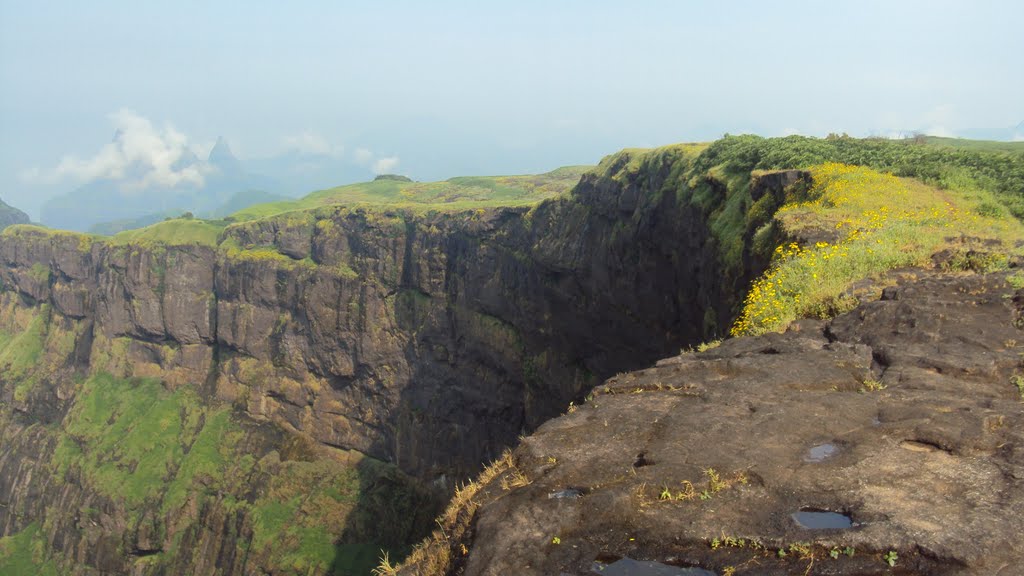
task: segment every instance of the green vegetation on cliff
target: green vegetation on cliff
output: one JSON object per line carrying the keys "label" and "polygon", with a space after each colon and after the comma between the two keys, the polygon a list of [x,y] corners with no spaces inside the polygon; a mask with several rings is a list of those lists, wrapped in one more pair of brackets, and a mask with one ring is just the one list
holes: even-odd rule
{"label": "green vegetation on cliff", "polygon": [[730,173],[748,173],[754,170],[801,169],[829,162],[863,166],[902,177],[911,177],[940,188],[963,192],[983,190],[993,193],[1017,218],[1024,218],[1024,151],[1010,152],[1001,144],[985,146],[981,144],[954,146],[939,144],[918,143],[913,140],[860,139],[845,137],[833,137],[822,139],[794,136],[768,139],[755,136],[728,136],[711,144],[696,163],[696,171],[703,172],[720,165]]}
{"label": "green vegetation on cliff", "polygon": [[161,244],[171,246],[185,246],[190,245],[217,246],[218,237],[227,222],[216,220],[204,220],[189,218],[175,218],[141,228],[119,232],[108,241],[113,245],[134,245]]}
{"label": "green vegetation on cliff", "polygon": [[969,195],[944,192],[910,179],[902,179],[866,168],[830,163],[810,168],[814,184],[807,190],[794,190],[773,221],[794,241],[776,246],[772,268],[750,286],[743,311],[731,330],[734,335],[749,335],[780,329],[799,317],[829,317],[854,307],[856,297],[844,293],[854,282],[900,267],[928,266],[933,255],[942,250],[977,261],[958,264],[983,271],[1007,265],[1007,254],[1019,252],[1017,247],[1024,238],[1024,225],[998,210],[998,202],[982,192]]}
{"label": "green vegetation on cliff", "polygon": [[478,177],[459,177],[440,182],[421,183],[387,178],[314,192],[299,200],[275,202],[251,206],[231,215],[235,220],[242,221],[262,218],[296,210],[305,210],[334,205],[390,205],[421,210],[458,211],[485,207],[529,205],[567,193],[589,167],[581,166],[569,166],[538,175]]}
{"label": "green vegetation on cliff", "polygon": [[[1000,143],[945,141],[791,137],[768,139],[752,136],[728,136],[709,145],[677,145],[648,150],[625,150],[605,158],[593,174],[625,183],[668,172],[656,194],[673,194],[700,209],[711,231],[726,279],[737,292],[751,291],[733,333],[739,335],[781,328],[798,317],[831,315],[850,307],[854,301],[842,294],[855,282],[901,266],[929,265],[930,257],[938,251],[969,252],[982,246],[1003,263],[1024,235],[1018,219],[1024,216],[1024,154]],[[766,194],[754,198],[754,188],[776,170],[807,169],[812,182],[793,183],[784,196]],[[770,272],[751,287],[740,285],[752,259],[776,262]]]}
{"label": "green vegetation on cliff", "polygon": [[[164,481],[170,477],[172,486],[182,480],[176,477],[187,450],[191,448],[206,423],[217,421],[219,412],[206,410],[191,391],[183,388],[171,393],[157,380],[121,380],[106,374],[99,374],[83,382],[78,394],[78,400],[65,421],[64,432],[54,460],[59,472],[72,467],[79,469],[97,490],[111,498],[123,500],[129,510],[139,510],[144,504],[158,502],[167,488]],[[205,451],[203,455],[215,464],[223,463],[226,456],[216,451]],[[214,481],[224,474],[217,466],[207,466]],[[224,435],[222,424],[217,432]]]}
{"label": "green vegetation on cliff", "polygon": [[47,228],[43,226],[31,224],[16,224],[3,229],[0,233],[0,238],[15,238],[27,240],[47,240],[53,242],[64,242],[75,246],[82,251],[88,251],[95,242],[102,241],[104,237],[77,232]]}
{"label": "green vegetation on cliff", "polygon": [[[427,499],[408,486],[410,481],[396,475],[392,467],[356,459],[335,460],[320,453],[313,445],[297,451],[298,460],[285,460],[275,451],[263,456],[243,451],[253,440],[233,418],[229,406],[210,406],[189,386],[170,391],[155,379],[122,379],[100,373],[82,383],[74,406],[65,419],[51,463],[57,478],[82,478],[92,489],[126,509],[128,525],[142,530],[148,515],[157,510],[157,525],[174,532],[157,558],[146,558],[147,565],[173,565],[192,552],[183,548],[182,534],[199,519],[193,516],[195,507],[214,507],[251,517],[252,539],[241,538],[235,544],[269,570],[282,574],[348,574],[350,569],[364,573],[377,561],[376,552],[383,548],[401,554],[402,535],[419,514],[421,522],[429,522]],[[359,519],[371,509],[371,524]]]}
{"label": "green vegetation on cliff", "polygon": [[40,527],[38,523],[32,523],[22,530],[10,536],[0,538],[0,574],[15,576],[56,576],[60,574],[55,564],[49,557],[49,550]]}

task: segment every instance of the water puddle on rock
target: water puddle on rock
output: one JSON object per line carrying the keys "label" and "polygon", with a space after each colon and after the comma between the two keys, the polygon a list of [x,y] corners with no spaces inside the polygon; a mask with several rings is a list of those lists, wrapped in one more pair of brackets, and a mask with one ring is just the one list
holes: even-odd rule
{"label": "water puddle on rock", "polygon": [[626,557],[613,560],[600,558],[592,564],[592,573],[607,576],[718,576],[714,572],[695,567],[678,567],[651,561],[639,561]]}
{"label": "water puddle on rock", "polygon": [[817,445],[812,447],[804,458],[804,461],[810,463],[819,463],[833,456],[839,452],[839,447],[835,444],[830,442]]}
{"label": "water puddle on rock", "polygon": [[796,523],[802,528],[811,530],[832,529],[847,529],[852,527],[853,523],[850,517],[844,514],[833,512],[810,509],[805,509],[794,513],[791,516]]}

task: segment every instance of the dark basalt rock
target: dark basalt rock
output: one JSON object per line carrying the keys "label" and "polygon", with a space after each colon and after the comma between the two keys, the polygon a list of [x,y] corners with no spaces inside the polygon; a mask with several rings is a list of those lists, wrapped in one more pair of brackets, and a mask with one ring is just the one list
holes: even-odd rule
{"label": "dark basalt rock", "polygon": [[[667,358],[651,369],[619,375],[597,388],[595,397],[571,413],[550,421],[522,442],[514,457],[531,484],[508,491],[483,487],[492,497],[478,510],[463,574],[590,574],[594,557],[606,555],[671,563],[681,559],[720,574],[732,566],[737,574],[1016,574],[1020,568],[1019,535],[1024,532],[1024,406],[1011,377],[1021,373],[1020,297],[1005,281],[1005,274],[944,276],[920,272],[926,277],[886,290],[887,298],[867,303],[830,322],[803,322],[796,331],[727,341],[710,351]],[[800,510],[826,512],[853,523],[809,531],[790,516]],[[808,447],[820,445],[824,437],[843,448],[826,459],[808,461]],[[575,500],[549,500],[548,493],[568,485],[584,487],[587,495]],[[656,465],[635,467],[638,450]],[[867,391],[864,380],[879,381],[885,389]],[[896,551],[894,569],[882,556]]]}
{"label": "dark basalt rock", "polygon": [[402,182],[413,182],[413,180],[407,176],[396,174],[380,174],[374,177],[374,181],[387,180],[397,181]]}

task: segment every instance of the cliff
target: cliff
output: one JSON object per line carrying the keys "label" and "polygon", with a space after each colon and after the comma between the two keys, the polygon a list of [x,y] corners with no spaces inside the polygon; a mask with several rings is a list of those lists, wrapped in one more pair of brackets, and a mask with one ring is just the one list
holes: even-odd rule
{"label": "cliff", "polygon": [[[733,338],[670,354],[642,370],[619,372],[494,461],[478,478],[457,491],[432,534],[398,567],[386,560],[377,568],[380,574],[452,575],[531,574],[1012,574],[1021,563],[1014,536],[1021,532],[1020,433],[1022,382],[1019,348],[1023,275],[1019,270],[1024,227],[1007,215],[999,198],[971,185],[942,189],[861,166],[825,162],[802,172],[737,172],[736,167],[769,164],[783,150],[750,139],[731,154],[717,143],[699,156],[697,165],[714,165],[707,173],[713,193],[696,188],[690,196],[697,205],[724,196],[727,202],[710,213],[708,230],[724,255],[742,260],[748,271],[767,266],[748,289],[729,331]],[[714,217],[729,212],[731,202],[747,226]],[[924,162],[913,170],[950,170]]]}
{"label": "cliff", "polygon": [[[262,218],[231,224],[178,219],[109,239],[19,225],[0,235],[0,441],[0,559],[62,574],[339,574],[368,569],[382,547],[398,557],[431,529],[435,512],[452,487],[615,373],[641,368],[741,326],[753,333],[773,329],[789,315],[830,314],[847,308],[853,296],[838,293],[875,266],[894,267],[926,259],[940,247],[959,259],[1004,251],[1020,235],[1003,212],[958,225],[974,237],[951,241],[943,228],[954,212],[930,212],[952,197],[933,190],[909,189],[906,205],[921,210],[916,242],[881,262],[858,263],[840,282],[795,304],[790,300],[752,305],[747,288],[778,259],[782,244],[840,246],[848,232],[863,227],[853,215],[819,210],[819,183],[874,182],[875,174],[839,170],[771,171],[771,164],[804,165],[789,158],[752,154],[746,139],[711,145],[686,145],[614,154],[583,176],[571,191],[532,205],[516,194],[509,205],[450,196],[451,183],[436,187],[443,199],[433,204],[333,205],[319,192],[286,212],[268,208]],[[476,193],[505,190],[485,179],[463,179]],[[373,183],[402,197],[406,182]],[[812,250],[784,261],[804,265]],[[31,550],[30,558],[13,557],[4,550]],[[797,268],[791,282],[813,282]]]}
{"label": "cliff", "polygon": [[668,357],[648,369],[616,375],[597,388],[588,402],[545,424],[494,467],[445,519],[470,514],[473,526],[448,546],[432,548],[401,574],[432,574],[431,563],[449,557],[449,573],[470,575],[523,574],[921,574],[1016,574],[1021,570],[1018,537],[1024,530],[1024,448],[1020,348],[1024,274],[950,274],[918,270],[887,278],[872,300],[831,321],[803,320],[784,333],[728,340],[715,348]]}
{"label": "cliff", "polygon": [[[231,225],[215,241],[201,240],[205,222],[170,221],[139,235],[106,239],[31,227],[9,229],[0,242],[0,307],[9,344],[2,355],[3,451],[0,455],[0,524],[5,534],[30,534],[52,552],[50,561],[68,573],[284,573],[333,570],[356,549],[398,548],[424,535],[446,489],[611,373],[652,361],[687,343],[715,334],[730,316],[746,272],[721,266],[703,211],[661,188],[694,158],[682,147],[653,156],[650,168],[630,173],[613,164],[584,177],[570,196],[535,206],[448,212],[410,209],[330,207]],[[299,499],[299,487],[309,482],[323,489]]]}

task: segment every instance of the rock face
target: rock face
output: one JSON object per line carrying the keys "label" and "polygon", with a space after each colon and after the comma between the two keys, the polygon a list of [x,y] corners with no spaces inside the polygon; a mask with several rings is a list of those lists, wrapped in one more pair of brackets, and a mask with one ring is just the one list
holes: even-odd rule
{"label": "rock face", "polygon": [[130,375],[159,375],[173,384],[204,382],[217,398],[240,405],[251,417],[284,422],[328,445],[358,449],[420,475],[465,474],[553,414],[583,390],[616,371],[649,363],[686,343],[709,338],[728,317],[747,274],[726,281],[701,211],[668,195],[653,195],[672,166],[626,181],[586,176],[571,199],[546,203],[535,209],[508,208],[453,215],[413,216],[397,211],[377,213],[343,209],[312,219],[262,221],[229,229],[229,238],[244,246],[271,246],[270,251],[219,251],[199,246],[144,247],[90,244],[80,237],[27,232],[0,245],[0,280],[27,306],[50,304],[58,314],[87,323],[94,342],[130,339],[126,357],[102,368]]}
{"label": "rock face", "polygon": [[[290,493],[273,482],[294,467],[283,455],[290,437],[309,438],[322,450],[350,451],[395,464],[406,473],[443,484],[465,477],[612,373],[648,364],[686,345],[718,335],[757,266],[724,263],[707,221],[717,204],[692,205],[675,183],[688,158],[658,155],[639,171],[624,160],[604,172],[586,175],[570,197],[528,208],[498,208],[451,214],[336,208],[231,226],[220,247],[154,244],[116,245],[69,233],[24,229],[0,238],[0,318],[8,332],[42,333],[43,358],[30,377],[0,376],[3,442],[0,453],[0,534],[13,534],[39,522],[46,543],[78,573],[248,573],[257,569],[272,573],[274,554],[240,550],[236,543],[260,539],[260,507],[267,497]],[[240,448],[224,451],[218,470],[227,476],[263,470],[258,491],[244,494],[218,477],[188,476],[192,490],[218,495],[180,502],[173,493],[148,495],[134,503],[102,491],[87,454],[79,471],[59,468],[70,441],[88,443],[89,437],[80,432],[82,379],[99,373],[119,378],[160,378],[168,395],[196,394],[204,423],[229,406],[242,428]],[[384,540],[410,543],[423,535],[412,509],[433,517],[428,497],[419,493],[390,512],[402,519]],[[183,542],[197,553],[158,562],[160,555]],[[362,538],[380,528],[374,519],[350,528]],[[70,509],[85,511],[95,530],[83,530],[87,520],[60,514]],[[168,479],[189,467],[176,459],[167,470]],[[366,486],[381,484],[376,471],[361,481]],[[113,465],[134,474],[133,460]],[[196,419],[182,411],[181,427]],[[69,436],[59,441],[51,431],[62,430]],[[187,456],[195,439],[180,448]]]}
{"label": "rock face", "polygon": [[[620,557],[707,569],[719,574],[1019,574],[1021,562],[1019,535],[1024,533],[1024,409],[1021,399],[1024,291],[1011,288],[1005,274],[944,276],[921,273],[925,277],[885,289],[879,298],[831,321],[801,321],[785,333],[730,340],[711,350],[666,358],[652,368],[611,377],[583,406],[540,427],[513,454],[522,486],[508,491],[510,471],[480,488],[487,496],[464,543],[470,552],[458,563],[457,574],[591,574]],[[812,529],[815,512],[831,512],[840,527]]]}

